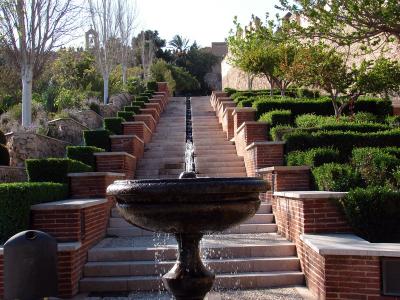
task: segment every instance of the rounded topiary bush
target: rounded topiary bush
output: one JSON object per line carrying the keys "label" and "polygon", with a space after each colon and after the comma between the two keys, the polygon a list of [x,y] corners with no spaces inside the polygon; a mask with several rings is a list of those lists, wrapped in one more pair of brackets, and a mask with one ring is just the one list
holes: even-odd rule
{"label": "rounded topiary bush", "polygon": [[0,144],[0,165],[3,166],[9,166],[10,162],[10,158],[8,150],[6,146],[2,144]]}
{"label": "rounded topiary bush", "polygon": [[6,145],[5,144],[7,143],[6,140],[5,134],[0,130],[0,144]]}

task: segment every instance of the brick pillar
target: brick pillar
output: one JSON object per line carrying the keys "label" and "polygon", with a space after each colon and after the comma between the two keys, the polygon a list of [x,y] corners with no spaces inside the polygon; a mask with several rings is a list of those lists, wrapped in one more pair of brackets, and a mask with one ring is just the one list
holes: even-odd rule
{"label": "brick pillar", "polygon": [[268,140],[268,124],[263,122],[246,121],[238,128],[236,132],[235,143],[237,152],[239,156],[245,156],[246,147],[255,142],[262,142]]}
{"label": "brick pillar", "polygon": [[233,107],[227,107],[224,112],[223,117],[222,125],[223,127],[223,131],[226,132],[227,138],[227,140],[232,140],[230,139],[234,138],[234,121],[233,112],[235,108]]}
{"label": "brick pillar", "polygon": [[284,150],[285,142],[267,142],[255,142],[246,147],[244,154],[246,170],[247,170],[248,176],[254,176],[257,170],[268,167],[278,166],[282,166],[284,162]]}
{"label": "brick pillar", "polygon": [[168,95],[170,96],[171,94],[168,87],[168,83],[166,82],[157,82],[157,91],[160,92],[164,92]]}
{"label": "brick pillar", "polygon": [[233,111],[234,125],[234,133],[236,136],[236,132],[239,127],[244,123],[242,122],[251,121],[255,121],[255,116],[256,110],[253,108],[235,108],[234,113]]}

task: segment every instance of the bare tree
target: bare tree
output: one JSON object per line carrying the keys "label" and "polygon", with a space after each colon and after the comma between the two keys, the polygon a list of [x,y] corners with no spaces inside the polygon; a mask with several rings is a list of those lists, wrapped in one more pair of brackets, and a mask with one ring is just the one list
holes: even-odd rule
{"label": "bare tree", "polygon": [[73,0],[0,0],[0,40],[11,60],[21,73],[22,89],[22,126],[26,127],[32,124],[31,108],[32,96],[32,84],[34,79],[39,76],[45,64],[48,60],[53,50],[63,45],[79,25],[75,22],[79,19],[80,8],[75,4]]}
{"label": "bare tree", "polygon": [[136,40],[138,44],[135,46],[141,50],[141,61],[143,70],[144,78],[144,79],[148,79],[150,75],[150,68],[153,63],[155,55],[155,46],[154,42],[153,37],[150,33],[146,34],[147,32],[142,31],[140,35]]}
{"label": "bare tree", "polygon": [[111,0],[89,0],[89,9],[92,26],[96,33],[95,49],[96,59],[99,68],[103,78],[104,97],[103,99],[105,104],[108,104],[109,92],[109,81],[111,72],[115,67],[118,61],[118,53],[120,48],[121,42],[118,36],[118,2]]}
{"label": "bare tree", "polygon": [[117,9],[117,15],[118,25],[119,37],[121,41],[121,56],[122,76],[122,80],[124,87],[126,84],[126,76],[128,65],[129,55],[133,52],[130,46],[134,31],[136,27],[137,11],[136,0],[118,0]]}

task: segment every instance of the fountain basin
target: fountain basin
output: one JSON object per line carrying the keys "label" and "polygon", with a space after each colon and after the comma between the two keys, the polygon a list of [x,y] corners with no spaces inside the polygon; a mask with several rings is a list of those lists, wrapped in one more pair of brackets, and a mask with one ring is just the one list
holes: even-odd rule
{"label": "fountain basin", "polygon": [[143,180],[117,181],[107,188],[107,194],[114,197],[117,203],[117,207],[123,217],[131,224],[151,231],[169,233],[200,233],[205,234],[224,230],[242,222],[246,219],[254,215],[260,206],[259,193],[267,190],[267,185],[261,178],[198,178],[163,180]]}

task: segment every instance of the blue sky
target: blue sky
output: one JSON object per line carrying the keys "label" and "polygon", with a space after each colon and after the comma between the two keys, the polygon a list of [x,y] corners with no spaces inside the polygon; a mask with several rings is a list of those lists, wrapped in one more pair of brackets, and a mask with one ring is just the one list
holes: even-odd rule
{"label": "blue sky", "polygon": [[180,34],[190,39],[191,41],[196,40],[202,46],[209,46],[214,41],[224,41],[233,25],[233,20],[234,16],[238,16],[240,22],[246,24],[250,21],[251,15],[254,14],[264,19],[265,13],[269,12],[273,17],[277,11],[274,7],[278,0],[172,0],[136,0],[140,19],[139,27],[149,29],[158,30],[162,38],[169,40],[176,34]]}

